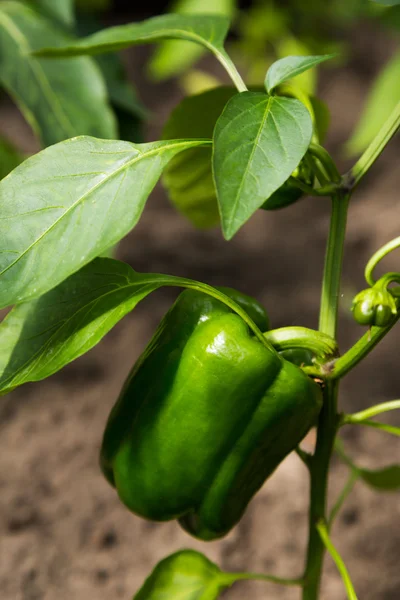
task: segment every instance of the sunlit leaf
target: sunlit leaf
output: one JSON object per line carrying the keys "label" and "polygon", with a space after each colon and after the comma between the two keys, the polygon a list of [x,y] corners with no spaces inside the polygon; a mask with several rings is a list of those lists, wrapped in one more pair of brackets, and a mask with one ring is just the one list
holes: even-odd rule
{"label": "sunlit leaf", "polygon": [[136,145],[127,142],[104,140],[87,137],[78,137],[50,147],[28,159],[0,182],[0,307],[6,306],[39,296],[56,285],[116,243],[134,227],[140,217],[147,199],[168,161],[179,152],[211,142],[204,140],[186,140],[164,141]]}
{"label": "sunlit leaf", "polygon": [[144,584],[132,600],[159,600],[163,599],[186,600],[216,600],[224,588],[229,587],[233,582],[219,568],[202,554],[193,550],[184,550],[171,555],[159,562],[146,580]]}
{"label": "sunlit leaf", "polygon": [[311,56],[287,56],[284,58],[278,60],[271,65],[267,72],[265,80],[265,86],[269,94],[275,87],[297,76],[321,63],[334,57],[334,53],[329,55]]}
{"label": "sunlit leaf", "polygon": [[43,379],[56,372],[97,344],[114,325],[135,307],[137,303],[154,290],[164,285],[176,285],[181,279],[163,275],[135,273],[131,267],[122,262],[106,258],[97,258],[53,289],[36,300],[20,304],[11,311],[0,325],[0,389],[3,394],[24,383]]}
{"label": "sunlit leaf", "polygon": [[184,15],[171,14],[151,18],[141,22],[111,27],[74,42],[65,44],[61,47],[46,47],[43,43],[43,48],[35,54],[42,56],[76,56],[86,54],[93,54],[117,51],[139,44],[153,43],[165,39],[181,39],[194,42],[214,51],[221,51],[229,26],[229,19],[219,15]]}
{"label": "sunlit leaf", "polygon": [[229,240],[263,203],[286,181],[302,159],[310,143],[313,128],[310,113],[300,101],[291,98],[274,96],[253,92],[246,92],[236,95],[229,100],[215,127],[214,138],[213,166],[224,236]]}

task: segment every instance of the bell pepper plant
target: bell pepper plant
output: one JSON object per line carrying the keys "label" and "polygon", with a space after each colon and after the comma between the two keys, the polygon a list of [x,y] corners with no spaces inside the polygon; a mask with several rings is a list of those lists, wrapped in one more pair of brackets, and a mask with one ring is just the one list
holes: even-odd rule
{"label": "bell pepper plant", "polygon": [[[154,521],[177,520],[189,535],[211,541],[224,536],[239,522],[252,498],[289,453],[295,451],[309,472],[310,488],[308,545],[303,572],[284,578],[262,573],[225,573],[198,551],[184,550],[162,559],[133,597],[137,600],[212,600],[240,580],[257,579],[298,588],[303,600],[318,600],[324,555],[329,551],[339,570],[349,600],[357,598],[354,584],[331,536],[332,524],[357,478],[378,489],[400,489],[400,465],[391,465],[378,472],[358,468],[341,447],[337,434],[343,426],[371,426],[398,437],[400,429],[374,420],[377,415],[400,407],[399,399],[372,406],[357,414],[348,414],[339,402],[340,381],[389,333],[400,317],[400,273],[390,272],[376,279],[373,272],[384,257],[400,247],[400,237],[388,242],[372,256],[365,269],[366,289],[357,293],[352,308],[355,321],[367,328],[351,348],[339,350],[337,342],[338,308],[348,209],[353,193],[400,127],[399,102],[357,162],[343,175],[323,144],[327,115],[327,107],[297,84],[297,78],[335,55],[287,55],[270,64],[263,87],[248,87],[224,45],[231,21],[219,14],[169,14],[139,22],[102,29],[79,39],[74,32],[71,2],[59,3],[32,3],[7,0],[0,4],[0,84],[13,96],[40,139],[43,150],[24,160],[15,153],[7,174],[0,182],[0,308],[13,307],[0,324],[1,356],[0,391],[3,395],[23,384],[45,379],[92,348],[105,334],[151,292],[163,286],[184,288],[134,365],[105,426],[100,462],[105,479],[114,487],[126,511]],[[331,204],[331,217],[322,282],[318,331],[294,325],[272,329],[267,310],[242,290],[215,287],[188,278],[140,272],[106,254],[138,223],[147,199],[161,176],[172,203],[197,227],[220,226],[227,242],[261,210],[287,210],[306,195]],[[146,113],[122,74],[116,51],[136,45],[181,40],[214,55],[232,82],[185,98],[168,118],[160,141],[121,140],[128,113],[135,123]],[[349,468],[349,480],[330,513],[327,508],[327,482],[331,460],[335,451]],[[314,452],[306,452],[300,443],[313,426],[317,431]]]}

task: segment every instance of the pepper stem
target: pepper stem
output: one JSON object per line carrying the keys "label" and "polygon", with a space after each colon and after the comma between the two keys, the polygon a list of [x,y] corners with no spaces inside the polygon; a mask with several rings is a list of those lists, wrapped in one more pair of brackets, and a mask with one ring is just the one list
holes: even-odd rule
{"label": "pepper stem", "polygon": [[[303,588],[302,600],[318,600],[321,575],[325,550],[324,543],[317,528],[317,523],[327,521],[327,488],[329,467],[338,426],[337,403],[339,381],[328,380],[324,392],[324,400],[318,423],[316,448],[310,464],[310,497],[309,520],[309,535],[307,555],[304,577],[306,583]],[[338,194],[332,197],[332,215],[325,259],[321,299],[319,330],[332,337],[336,338],[337,321],[343,254],[349,197]]]}
{"label": "pepper stem", "polygon": [[278,352],[289,349],[301,349],[310,350],[315,356],[318,362],[325,362],[333,358],[338,356],[338,349],[336,341],[328,335],[318,331],[298,326],[290,326],[264,332],[264,336]]}

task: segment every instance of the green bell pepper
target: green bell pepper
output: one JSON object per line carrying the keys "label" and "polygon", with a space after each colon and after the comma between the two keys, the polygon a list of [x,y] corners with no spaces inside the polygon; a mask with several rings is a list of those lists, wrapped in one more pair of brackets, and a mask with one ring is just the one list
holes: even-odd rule
{"label": "green bell pepper", "polygon": [[[203,293],[189,290],[183,292],[164,318],[146,349],[134,366],[110,415],[105,431],[101,452],[101,467],[108,481],[115,486],[122,501],[131,511],[145,518],[157,521],[177,519],[186,530],[200,539],[209,540],[224,536],[241,518],[249,501],[288,453],[294,449],[314,423],[321,406],[321,389],[296,366],[285,360],[270,346],[262,344],[250,331],[244,321],[221,302]],[[240,303],[263,330],[268,324],[264,309],[255,301],[245,296]],[[223,289],[237,301],[241,300],[239,293]]]}

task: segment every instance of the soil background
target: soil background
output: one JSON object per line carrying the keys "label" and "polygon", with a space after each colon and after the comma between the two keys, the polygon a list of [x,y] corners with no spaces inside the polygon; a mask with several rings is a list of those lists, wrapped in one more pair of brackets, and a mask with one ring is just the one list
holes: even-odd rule
{"label": "soil background", "polygon": [[[259,571],[294,577],[302,571],[307,529],[308,477],[304,467],[295,454],[288,457],[251,503],[242,522],[223,540],[212,543],[196,542],[174,523],[155,524],[136,517],[125,510],[98,470],[98,453],[106,418],[133,363],[143,349],[177,292],[162,290],[151,295],[105,337],[96,348],[45,382],[26,386],[2,399],[0,410],[0,592],[1,600],[129,600],[157,561],[181,547],[201,550],[226,570]],[[329,219],[329,202],[324,199],[305,199],[287,210],[267,213],[260,210],[229,244],[224,241],[219,230],[197,231],[170,206],[160,185],[149,200],[139,225],[119,246],[118,257],[139,271],[169,273],[238,288],[257,297],[267,307],[274,328],[292,324],[316,327],[323,258]],[[333,528],[334,539],[351,572],[360,600],[398,600],[400,596],[400,494],[379,494],[358,482]],[[349,308],[353,295],[364,286],[363,269],[372,252],[399,233],[400,201],[399,138],[395,139],[354,195],[350,210],[341,302],[340,346],[343,352],[363,332],[352,320]],[[396,45],[388,34],[367,24],[358,24],[349,33],[352,49],[350,62],[343,68],[326,71],[320,81],[320,95],[331,108],[332,122],[327,145],[344,170],[343,144],[357,120],[371,82]],[[349,412],[400,396],[399,329],[394,329],[380,346],[341,385],[340,409]],[[347,427],[342,434],[347,449],[359,465],[374,468],[400,461],[400,440],[373,430]],[[152,86],[142,76],[148,50],[136,49],[123,57],[154,117],[145,137],[156,140],[163,120],[180,98],[179,89],[172,84]],[[299,591],[256,582],[238,584],[223,595],[230,600],[298,600]],[[18,141],[26,151],[37,149],[30,132],[16,110],[5,100],[0,111],[0,129]],[[331,560],[326,558],[321,600],[346,600],[343,585]],[[347,468],[334,458],[330,482],[330,497],[336,497],[347,476]],[[386,260],[385,270],[400,270],[396,252]],[[400,426],[399,414],[389,414],[386,421]],[[304,442],[312,449],[313,433]],[[202,64],[213,70],[212,61],[206,59]]]}

